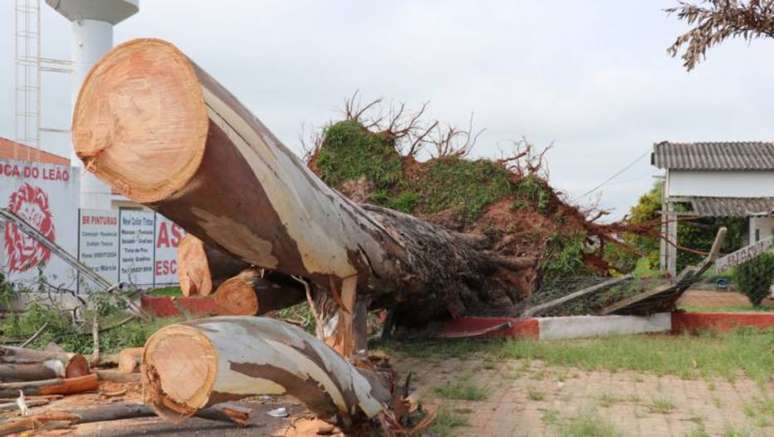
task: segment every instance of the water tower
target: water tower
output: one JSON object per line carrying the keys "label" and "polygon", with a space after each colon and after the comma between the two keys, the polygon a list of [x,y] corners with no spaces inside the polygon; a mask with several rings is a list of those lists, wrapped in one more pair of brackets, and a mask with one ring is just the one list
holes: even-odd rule
{"label": "water tower", "polygon": [[[139,8],[139,0],[45,0],[48,5],[72,22],[72,58],[73,64],[72,99],[74,103],[81,85],[90,68],[106,53],[113,47],[113,26],[138,12]],[[95,209],[111,209],[111,189],[89,172],[81,171],[81,184],[80,207]],[[81,166],[80,160],[71,151],[71,161],[74,166]]]}

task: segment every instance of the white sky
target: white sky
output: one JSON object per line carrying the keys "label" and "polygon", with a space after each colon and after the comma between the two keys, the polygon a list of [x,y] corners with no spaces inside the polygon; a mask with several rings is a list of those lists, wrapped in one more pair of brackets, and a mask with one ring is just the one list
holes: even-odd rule
{"label": "white sky", "polygon": [[[647,151],[658,141],[741,140],[773,140],[774,88],[774,41],[759,40],[749,44],[736,40],[709,51],[709,58],[689,74],[664,51],[685,26],[661,12],[677,0],[639,1],[429,1],[223,1],[141,0],[140,12],[115,28],[115,43],[138,37],[158,37],[171,41],[228,88],[292,149],[300,154],[300,126],[320,126],[335,117],[345,98],[357,90],[365,97],[417,105],[430,100],[430,117],[465,126],[472,111],[478,127],[486,129],[473,156],[497,157],[510,141],[524,137],[539,146],[555,143],[548,155],[551,183],[572,197],[581,195]],[[0,134],[13,139],[13,0],[0,0],[0,87]],[[655,172],[647,157],[582,203],[598,199],[600,206],[613,210],[613,217],[620,217],[652,183]],[[46,74],[44,78],[44,124],[52,128],[69,126],[70,85],[62,75]],[[43,4],[43,57],[69,58],[70,23]],[[43,141],[53,152],[68,155],[66,140],[48,134]]]}

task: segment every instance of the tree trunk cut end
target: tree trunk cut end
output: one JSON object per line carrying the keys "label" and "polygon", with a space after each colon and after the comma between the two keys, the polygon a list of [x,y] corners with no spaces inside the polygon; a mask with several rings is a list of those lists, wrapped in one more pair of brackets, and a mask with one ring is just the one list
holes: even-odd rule
{"label": "tree trunk cut end", "polygon": [[214,295],[214,298],[218,314],[224,315],[243,316],[253,316],[259,313],[259,302],[254,287],[251,276],[251,271],[247,271],[225,281],[218,287]]}
{"label": "tree trunk cut end", "polygon": [[88,169],[128,197],[139,202],[153,202],[168,198],[186,184],[196,172],[202,160],[209,126],[209,121],[201,87],[193,63],[171,43],[155,39],[136,39],[117,46],[98,62],[88,74],[80,90],[73,117],[72,129],[73,141],[76,153]]}
{"label": "tree trunk cut end", "polygon": [[200,295],[206,296],[211,293],[213,286],[210,267],[204,244],[201,240],[191,234],[186,234],[179,242],[177,254],[178,265],[179,285],[184,296]]}
{"label": "tree trunk cut end", "polygon": [[210,340],[196,329],[186,325],[172,325],[161,329],[151,336],[146,343],[143,358],[142,368],[145,402],[153,407],[160,416],[173,420],[190,417],[198,410],[207,406],[217,372],[217,353]]}

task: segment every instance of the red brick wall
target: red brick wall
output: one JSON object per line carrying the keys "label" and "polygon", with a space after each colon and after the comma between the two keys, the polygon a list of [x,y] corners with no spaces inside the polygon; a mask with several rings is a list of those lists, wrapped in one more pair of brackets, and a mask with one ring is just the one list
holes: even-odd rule
{"label": "red brick wall", "polygon": [[25,161],[70,166],[70,159],[43,151],[0,137],[0,159],[5,159]]}

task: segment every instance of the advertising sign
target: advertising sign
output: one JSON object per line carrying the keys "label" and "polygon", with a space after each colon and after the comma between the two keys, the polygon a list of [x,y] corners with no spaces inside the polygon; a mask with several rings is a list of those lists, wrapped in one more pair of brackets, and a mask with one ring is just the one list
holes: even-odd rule
{"label": "advertising sign", "polygon": [[[77,253],[77,207],[79,199],[79,181],[77,172],[66,166],[10,160],[0,160],[0,207],[7,208],[27,221],[49,239],[71,253]],[[51,285],[75,288],[77,278],[74,270],[45,247],[19,230],[15,224],[0,222],[0,271],[4,272],[13,283],[34,283],[40,272]]]}
{"label": "advertising sign", "polygon": [[[119,252],[118,212],[114,210],[93,210],[81,209],[79,213],[79,226],[78,259],[85,264],[90,267],[112,284],[117,283],[119,278],[118,250]],[[94,284],[80,284],[79,290],[84,291],[94,289]]]}
{"label": "advertising sign", "polygon": [[182,228],[170,220],[161,215],[156,214],[156,230],[155,235],[154,282],[156,286],[174,284],[178,283],[177,262],[177,248],[184,233]]}
{"label": "advertising sign", "polygon": [[119,215],[120,234],[119,243],[120,270],[119,281],[133,284],[139,287],[153,285],[154,275],[154,245],[155,213],[146,211],[138,210],[121,209]]}

